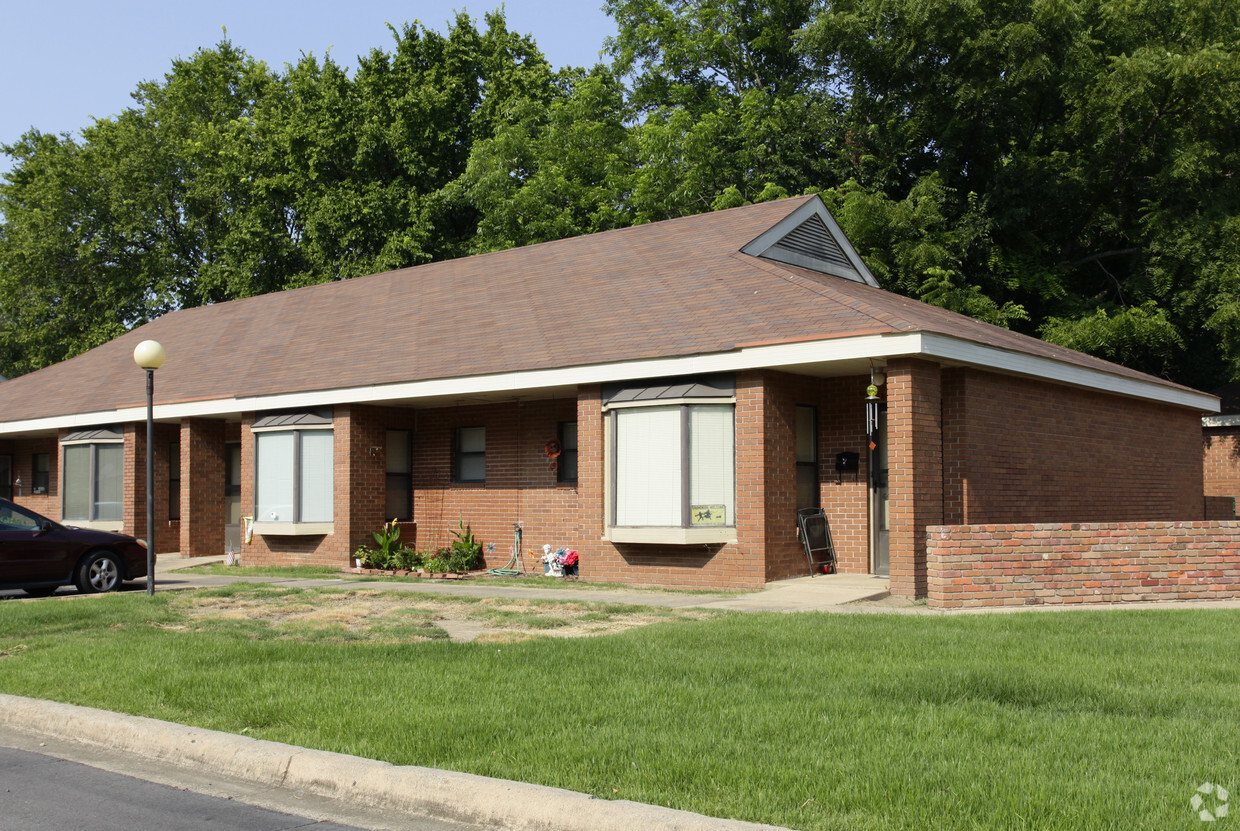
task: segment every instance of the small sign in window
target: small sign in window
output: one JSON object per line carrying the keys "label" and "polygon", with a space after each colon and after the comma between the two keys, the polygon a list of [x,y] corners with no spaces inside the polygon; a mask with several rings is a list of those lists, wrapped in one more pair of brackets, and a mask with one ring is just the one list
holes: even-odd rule
{"label": "small sign in window", "polygon": [[690,509],[690,521],[692,526],[726,526],[726,505],[693,505]]}

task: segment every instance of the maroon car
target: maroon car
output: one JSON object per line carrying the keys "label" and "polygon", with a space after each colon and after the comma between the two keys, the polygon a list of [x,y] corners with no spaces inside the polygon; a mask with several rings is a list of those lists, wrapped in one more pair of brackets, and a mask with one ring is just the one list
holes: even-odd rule
{"label": "maroon car", "polygon": [[83,593],[107,592],[117,590],[123,581],[146,577],[147,571],[147,551],[145,543],[127,535],[63,525],[0,497],[0,588],[22,588],[27,594],[38,596],[49,595],[60,586],[73,584]]}

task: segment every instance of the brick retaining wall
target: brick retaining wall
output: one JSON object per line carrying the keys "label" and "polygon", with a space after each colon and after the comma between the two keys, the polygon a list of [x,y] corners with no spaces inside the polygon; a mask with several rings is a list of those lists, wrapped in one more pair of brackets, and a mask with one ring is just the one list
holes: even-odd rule
{"label": "brick retaining wall", "polygon": [[1002,525],[932,526],[927,529],[929,606],[944,609],[996,606],[1015,606],[1169,600],[1231,599],[1240,597],[1240,522],[1191,522],[1085,523]]}

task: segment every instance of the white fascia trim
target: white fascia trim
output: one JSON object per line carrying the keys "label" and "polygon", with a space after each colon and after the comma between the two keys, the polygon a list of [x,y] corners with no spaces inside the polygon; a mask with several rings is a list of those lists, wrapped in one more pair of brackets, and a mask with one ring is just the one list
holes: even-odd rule
{"label": "white fascia trim", "polygon": [[1203,427],[1233,427],[1240,426],[1240,414],[1223,415],[1203,417],[1202,421]]}
{"label": "white fascia trim", "polygon": [[[502,392],[518,393],[549,387],[631,381],[635,379],[739,371],[771,367],[789,368],[801,365],[908,356],[927,356],[1109,392],[1184,406],[1204,412],[1219,412],[1218,397],[980,344],[942,334],[914,332],[870,335],[752,346],[724,352],[612,363],[293,393],[156,405],[153,417],[164,421],[290,408],[302,408],[359,403],[374,404],[434,397],[457,397]],[[145,420],[145,406],[118,410],[0,423],[0,434],[95,426]]]}
{"label": "white fascia trim", "polygon": [[[864,283],[876,288],[880,287],[876,279],[869,270],[819,196],[813,198],[741,249],[743,253],[753,256],[763,256],[764,252],[779,241],[813,215],[819,216]],[[815,270],[826,271],[825,264],[814,263],[810,258],[803,258],[803,262],[791,263]],[[840,274],[838,268],[832,268],[827,272],[845,279],[853,279],[851,275]]]}
{"label": "white fascia trim", "polygon": [[938,333],[924,333],[922,337],[922,354],[930,356],[1101,391],[1178,405],[1207,412],[1218,412],[1220,404],[1216,396],[1091,369],[1046,358],[983,345]]}
{"label": "white fascia trim", "polygon": [[[547,387],[631,381],[635,379],[711,373],[865,358],[877,358],[917,353],[920,335],[912,334],[866,336],[757,346],[717,353],[549,369],[271,395],[155,405],[153,418],[166,421],[278,409],[305,408],[356,403],[374,404],[439,396],[457,397],[500,392],[518,393]],[[146,421],[145,407],[0,423],[0,433],[45,431],[63,428]]]}

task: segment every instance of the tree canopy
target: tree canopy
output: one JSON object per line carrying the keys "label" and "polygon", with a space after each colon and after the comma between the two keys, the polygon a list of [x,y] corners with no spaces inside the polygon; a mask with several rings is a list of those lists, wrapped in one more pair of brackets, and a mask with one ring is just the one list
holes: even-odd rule
{"label": "tree canopy", "polygon": [[307,57],[276,72],[226,41],[175,64],[161,81],[138,85],[132,107],[73,136],[30,132],[4,148],[16,164],[0,192],[0,374],[16,375],[76,354],[172,309],[806,192],[820,192],[885,288],[1204,389],[1240,377],[1240,132],[1240,6],[1230,0],[607,0],[619,34],[607,44],[611,64],[554,71],[531,39],[509,32],[501,12],[486,15],[483,28],[461,13],[442,35],[416,24],[393,29],[391,50],[373,49],[350,74],[332,60]]}

